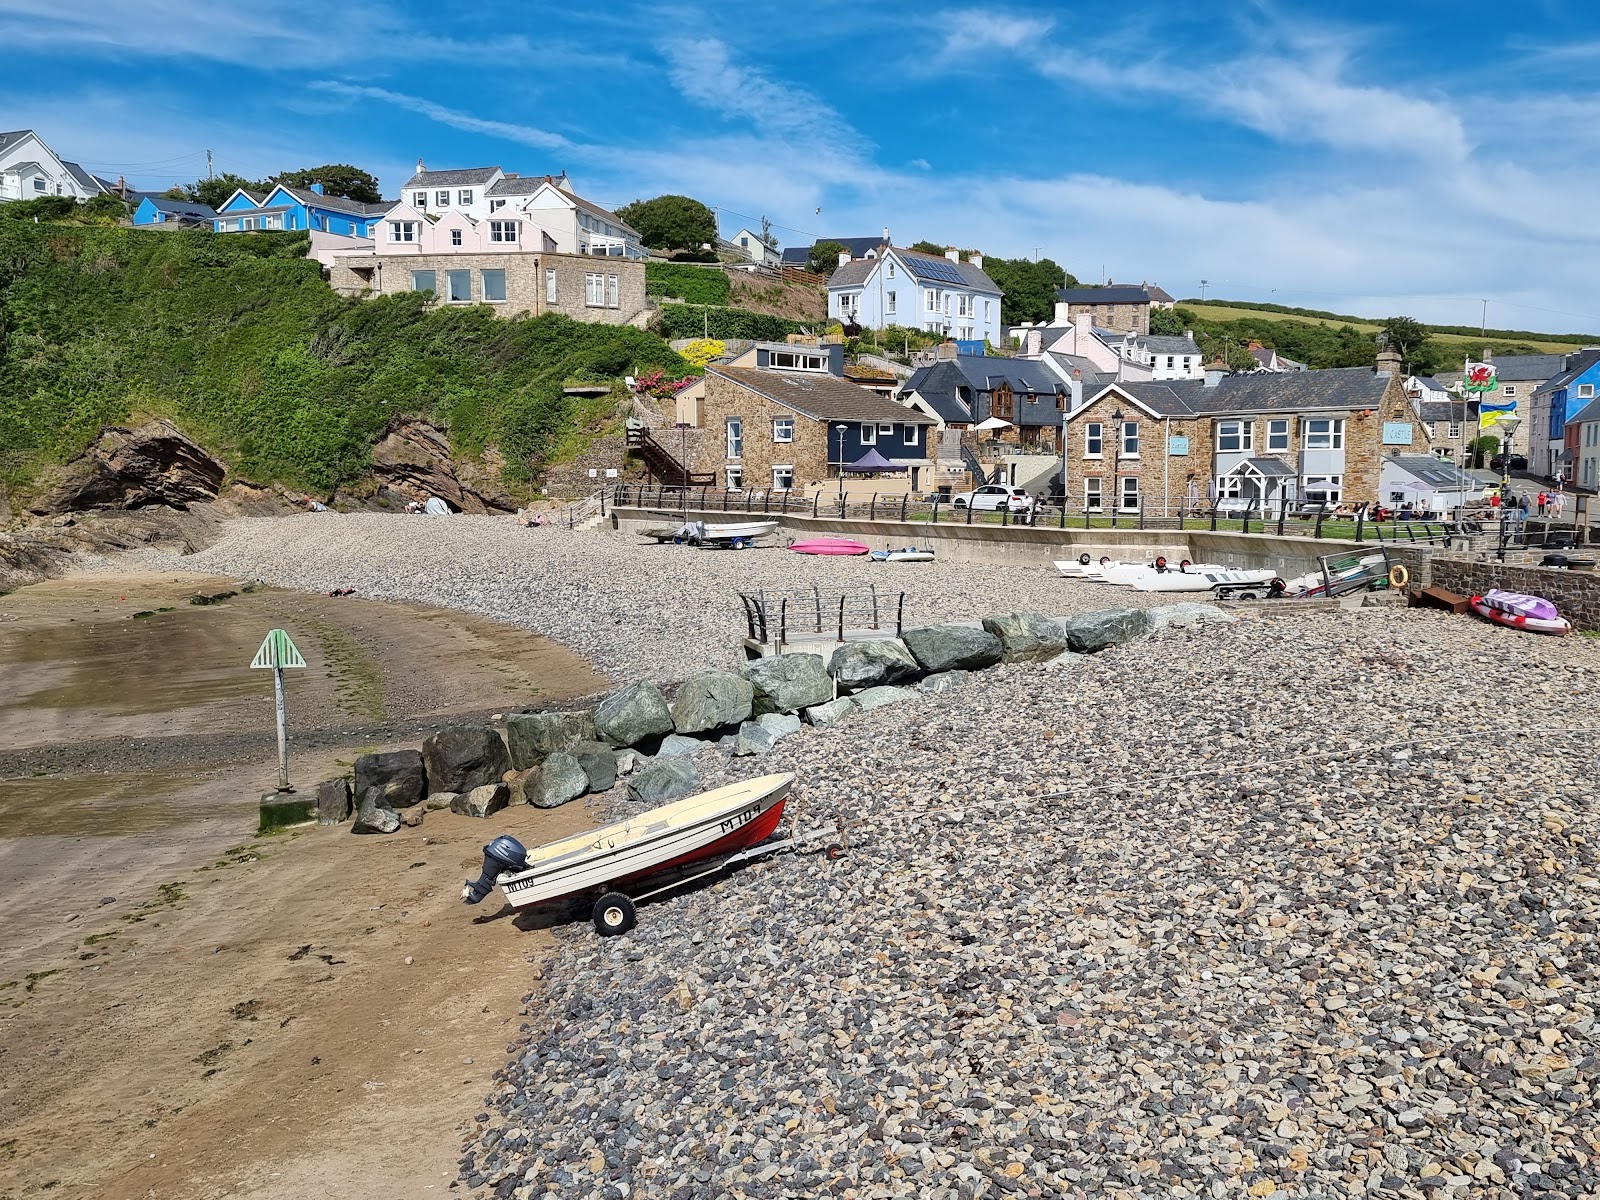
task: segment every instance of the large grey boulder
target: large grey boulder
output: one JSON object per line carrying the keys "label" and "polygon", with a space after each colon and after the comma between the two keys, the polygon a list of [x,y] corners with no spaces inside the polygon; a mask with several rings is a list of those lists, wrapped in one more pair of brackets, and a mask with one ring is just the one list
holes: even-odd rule
{"label": "large grey boulder", "polygon": [[630,799],[643,804],[656,805],[693,794],[700,786],[700,778],[692,760],[684,757],[657,761],[634,774],[629,781],[628,792]]}
{"label": "large grey boulder", "polygon": [[1147,636],[1153,631],[1154,623],[1147,609],[1116,608],[1098,611],[1068,618],[1064,624],[1069,648],[1078,653],[1094,653],[1110,647],[1122,645]]}
{"label": "large grey boulder", "polygon": [[936,673],[954,670],[969,671],[990,667],[1002,661],[1003,647],[999,638],[987,629],[963,625],[946,624],[904,631],[902,641],[925,672]]}
{"label": "large grey boulder", "polygon": [[655,758],[673,758],[692,757],[708,747],[708,743],[698,739],[677,734],[670,734],[661,741],[656,753]]}
{"label": "large grey boulder", "polygon": [[772,734],[774,738],[779,740],[799,732],[802,727],[802,723],[799,717],[789,714],[768,713],[756,718],[755,723]]}
{"label": "large grey boulder", "polygon": [[1234,624],[1239,618],[1214,604],[1199,602],[1183,602],[1175,604],[1159,606],[1148,610],[1152,623],[1152,632],[1168,628],[1186,628],[1197,625],[1214,624]]}
{"label": "large grey boulder", "polygon": [[370,789],[377,788],[380,804],[396,810],[408,808],[424,799],[428,792],[422,753],[408,749],[359,756],[354,763],[355,793],[365,805]]}
{"label": "large grey boulder", "polygon": [[804,710],[804,716],[807,722],[818,728],[826,728],[837,724],[842,721],[853,711],[858,709],[853,697],[845,696],[825,703],[809,707]]}
{"label": "large grey boulder", "polygon": [[459,814],[477,818],[485,818],[505,808],[509,801],[509,789],[504,782],[480,786],[465,794],[457,796],[450,806],[451,811]]}
{"label": "large grey boulder", "polygon": [[822,655],[798,653],[765,658],[744,665],[739,673],[755,687],[754,711],[794,712],[800,709],[829,702],[833,696],[833,684]]}
{"label": "large grey boulder", "polygon": [[918,685],[918,690],[925,693],[938,694],[951,691],[965,685],[969,678],[968,672],[961,670],[951,670],[928,675]]}
{"label": "large grey boulder", "polygon": [[616,773],[618,777],[626,776],[648,765],[653,760],[636,749],[626,748],[613,751],[616,767]]}
{"label": "large grey boulder", "polygon": [[506,745],[496,730],[485,726],[457,726],[438,731],[423,741],[422,752],[429,788],[434,791],[469,792],[478,787],[497,782],[512,766]]}
{"label": "large grey boulder", "polygon": [[1041,661],[1055,657],[1068,647],[1066,635],[1061,622],[1041,614],[1026,612],[1019,612],[985,618],[982,622],[983,628],[995,636],[1001,644],[1003,662]]}
{"label": "large grey boulder", "polygon": [[318,825],[338,825],[350,818],[352,811],[352,793],[348,779],[341,777],[319,783],[316,793],[316,819]]}
{"label": "large grey boulder", "polygon": [[853,691],[865,688],[914,680],[923,673],[916,660],[906,648],[898,642],[886,638],[846,643],[835,650],[830,660],[829,670],[840,687]]}
{"label": "large grey boulder", "polygon": [[751,716],[755,687],[746,679],[726,671],[703,671],[690,676],[679,685],[671,706],[674,727],[679,734],[701,733],[742,722]]}
{"label": "large grey boulder", "polygon": [[589,790],[589,777],[583,766],[575,756],[563,750],[551,754],[524,780],[523,789],[527,802],[535,807],[546,808],[558,807],[582,796]]}
{"label": "large grey boulder", "polygon": [[395,832],[402,825],[398,811],[384,803],[384,793],[380,787],[371,787],[364,791],[352,825],[352,832],[356,834],[386,834]]}
{"label": "large grey boulder", "polygon": [[635,745],[674,731],[672,713],[660,689],[651,681],[638,681],[604,699],[595,711],[594,720],[597,739],[617,747]]}
{"label": "large grey boulder", "polygon": [[771,751],[777,743],[778,737],[767,728],[753,721],[748,721],[741,726],[731,745],[731,756],[740,757],[763,755]]}
{"label": "large grey boulder", "polygon": [[870,711],[877,708],[915,698],[917,692],[906,688],[885,685],[869,688],[855,694],[851,697],[862,711]]}
{"label": "large grey boulder", "polygon": [[428,811],[437,811],[451,808],[458,794],[450,792],[433,792],[426,798],[425,805]]}
{"label": "large grey boulder", "polygon": [[565,752],[577,761],[587,777],[589,792],[605,792],[615,784],[618,772],[617,753],[603,743],[596,741],[582,741],[574,744]]}
{"label": "large grey boulder", "polygon": [[559,750],[567,750],[579,742],[592,741],[596,738],[593,713],[585,711],[573,712],[544,712],[511,714],[506,719],[506,735],[512,767],[521,771],[536,765],[548,755]]}

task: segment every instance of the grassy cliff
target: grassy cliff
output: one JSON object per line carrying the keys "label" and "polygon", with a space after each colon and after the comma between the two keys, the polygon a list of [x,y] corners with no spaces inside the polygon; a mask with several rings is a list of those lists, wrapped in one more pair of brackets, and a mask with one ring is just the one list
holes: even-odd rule
{"label": "grassy cliff", "polygon": [[396,412],[423,416],[448,429],[455,452],[471,458],[493,445],[504,454],[506,482],[513,490],[536,481],[545,463],[579,449],[578,425],[594,418],[593,404],[563,395],[568,382],[618,383],[622,375],[661,366],[674,375],[688,368],[659,338],[637,329],[581,324],[559,316],[503,321],[482,306],[427,309],[415,294],[349,301],[330,292],[315,262],[304,259],[304,234],[215,235],[205,231],[164,232],[0,221],[0,483],[25,490],[42,469],[80,451],[104,425],[146,415],[167,415],[244,477],[323,492],[362,474],[374,438]]}

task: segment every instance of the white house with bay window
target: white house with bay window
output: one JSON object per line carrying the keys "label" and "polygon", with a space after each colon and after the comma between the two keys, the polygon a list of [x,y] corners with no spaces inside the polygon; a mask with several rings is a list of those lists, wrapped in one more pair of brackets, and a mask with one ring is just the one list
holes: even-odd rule
{"label": "white house with bay window", "polygon": [[887,245],[858,259],[842,252],[839,266],[828,282],[829,316],[875,329],[896,326],[917,328],[959,340],[1001,342],[1001,290],[983,271],[983,256],[973,253],[964,262],[954,248],[941,257]]}

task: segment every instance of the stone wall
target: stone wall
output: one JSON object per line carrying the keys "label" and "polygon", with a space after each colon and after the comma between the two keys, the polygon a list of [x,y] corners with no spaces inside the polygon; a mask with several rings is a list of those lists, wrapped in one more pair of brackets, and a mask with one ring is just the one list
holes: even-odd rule
{"label": "stone wall", "polygon": [[[1121,478],[1138,477],[1141,503],[1150,513],[1176,510],[1186,499],[1190,473],[1194,474],[1200,498],[1204,501],[1213,461],[1211,420],[1166,420],[1154,417],[1117,394],[1110,392],[1076,414],[1068,426],[1067,482],[1068,508],[1074,512],[1083,510],[1086,478],[1102,479],[1102,512],[1110,513],[1115,503],[1111,492]],[[1125,420],[1139,423],[1139,455],[1137,459],[1117,457],[1120,433],[1110,414],[1120,408]],[[1086,454],[1086,428],[1096,421],[1103,427],[1103,450],[1099,458]],[[1168,434],[1188,437],[1188,454],[1168,457]]]}
{"label": "stone wall", "polygon": [[1578,630],[1600,630],[1600,572],[1568,570],[1487,562],[1455,557],[1433,555],[1430,566],[1431,583],[1467,596],[1480,594],[1492,588],[1539,596],[1550,600]]}
{"label": "stone wall", "polygon": [[[619,433],[596,439],[583,454],[572,461],[548,468],[544,476],[543,489],[549,496],[564,498],[574,498],[592,493],[600,488],[623,483],[648,481],[648,473],[639,460],[627,458],[626,435]],[[615,476],[607,476],[607,470],[617,471]],[[593,478],[588,474],[591,470],[598,472]]]}

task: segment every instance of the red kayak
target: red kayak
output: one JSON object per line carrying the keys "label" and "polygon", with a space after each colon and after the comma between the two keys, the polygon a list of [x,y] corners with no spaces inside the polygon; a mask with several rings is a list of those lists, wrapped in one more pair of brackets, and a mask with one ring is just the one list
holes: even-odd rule
{"label": "red kayak", "polygon": [[870,554],[870,547],[863,543],[849,539],[833,537],[820,537],[793,542],[789,548],[794,552],[806,554],[842,556],[858,556]]}
{"label": "red kayak", "polygon": [[[1572,631],[1571,623],[1554,612],[1554,606],[1541,599],[1512,593],[1497,593],[1492,591],[1482,596],[1471,596],[1470,605],[1473,612],[1482,618],[1509,628],[1563,637]],[[1525,601],[1537,601],[1542,608],[1535,607]]]}

